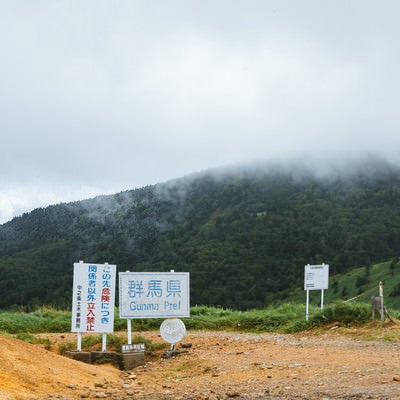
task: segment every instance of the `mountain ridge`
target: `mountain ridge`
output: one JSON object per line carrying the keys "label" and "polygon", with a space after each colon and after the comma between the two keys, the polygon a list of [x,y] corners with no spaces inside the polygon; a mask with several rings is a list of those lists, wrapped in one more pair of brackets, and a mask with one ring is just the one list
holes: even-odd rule
{"label": "mountain ridge", "polygon": [[400,167],[372,158],[351,169],[344,164],[335,169],[315,170],[314,166],[260,163],[205,171],[163,183],[80,201],[59,204],[33,210],[0,226],[0,288],[3,294],[0,309],[18,305],[30,307],[46,304],[69,308],[72,288],[72,264],[77,261],[116,263],[119,270],[166,271],[173,269],[191,273],[191,304],[217,305],[241,309],[256,308],[283,298],[302,282],[304,265],[324,262],[330,264],[332,274],[343,273],[354,267],[385,261],[397,256],[400,239]]}

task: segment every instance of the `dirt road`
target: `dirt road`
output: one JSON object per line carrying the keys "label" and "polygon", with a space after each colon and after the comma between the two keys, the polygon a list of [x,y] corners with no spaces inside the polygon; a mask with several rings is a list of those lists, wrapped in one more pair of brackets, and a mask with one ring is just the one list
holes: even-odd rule
{"label": "dirt road", "polygon": [[[291,335],[188,331],[186,337],[176,348],[183,353],[171,358],[162,358],[163,350],[146,358],[146,364],[128,372],[122,372],[111,366],[89,365],[60,356],[37,345],[31,345],[0,335],[0,399],[8,400],[37,399],[61,399],[68,400],[85,398],[90,399],[103,398],[119,400],[128,399],[317,399],[400,399],[400,377],[399,324],[383,328],[377,325],[368,332],[358,329],[333,327],[323,332]],[[157,332],[140,332],[141,336],[147,337],[154,342],[163,341]],[[52,341],[71,340],[70,335],[54,335],[48,335]],[[375,340],[365,340],[369,336]]]}

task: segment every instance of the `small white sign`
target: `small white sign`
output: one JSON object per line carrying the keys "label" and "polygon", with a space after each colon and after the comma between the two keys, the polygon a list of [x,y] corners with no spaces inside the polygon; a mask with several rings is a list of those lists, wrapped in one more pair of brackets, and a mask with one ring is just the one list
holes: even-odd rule
{"label": "small white sign", "polygon": [[183,272],[150,273],[146,272],[121,272],[119,275],[119,310],[121,319],[142,318],[156,318],[189,317],[190,315],[189,278],[189,273]]}
{"label": "small white sign", "polygon": [[107,264],[93,264],[80,262],[74,264],[73,289],[72,312],[72,332],[88,332],[109,333],[113,332],[114,326],[115,285],[116,275],[116,266]]}
{"label": "small white sign", "polygon": [[176,318],[170,318],[165,320],[164,320],[160,327],[160,333],[162,338],[167,342],[171,344],[175,344],[179,342],[183,339],[186,334],[186,328],[184,324],[180,319]]}
{"label": "small white sign", "polygon": [[121,352],[124,353],[128,353],[133,352],[140,353],[145,351],[145,345],[144,343],[142,344],[129,344],[121,345]]}
{"label": "small white sign", "polygon": [[306,265],[305,268],[304,286],[304,290],[321,290],[328,289],[329,275],[329,264],[323,264],[321,265]]}

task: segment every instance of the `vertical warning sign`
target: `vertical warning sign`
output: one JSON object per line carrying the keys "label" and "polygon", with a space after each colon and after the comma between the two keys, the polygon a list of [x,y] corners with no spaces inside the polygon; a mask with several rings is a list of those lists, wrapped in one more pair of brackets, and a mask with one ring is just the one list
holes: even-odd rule
{"label": "vertical warning sign", "polygon": [[116,266],[107,264],[93,264],[80,262],[74,264],[73,290],[72,311],[72,332],[90,332],[109,333],[113,332],[114,326],[115,283],[116,273]]}

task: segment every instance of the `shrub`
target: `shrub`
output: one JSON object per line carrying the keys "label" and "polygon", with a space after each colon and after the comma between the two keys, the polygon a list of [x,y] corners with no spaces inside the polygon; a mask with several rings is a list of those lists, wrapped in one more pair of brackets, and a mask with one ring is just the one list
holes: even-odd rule
{"label": "shrub", "polygon": [[313,315],[309,321],[314,325],[318,325],[330,323],[335,322],[340,322],[346,324],[357,324],[364,323],[370,320],[371,316],[371,310],[369,304],[359,303],[355,303],[339,301],[332,305],[327,307],[322,311]]}

